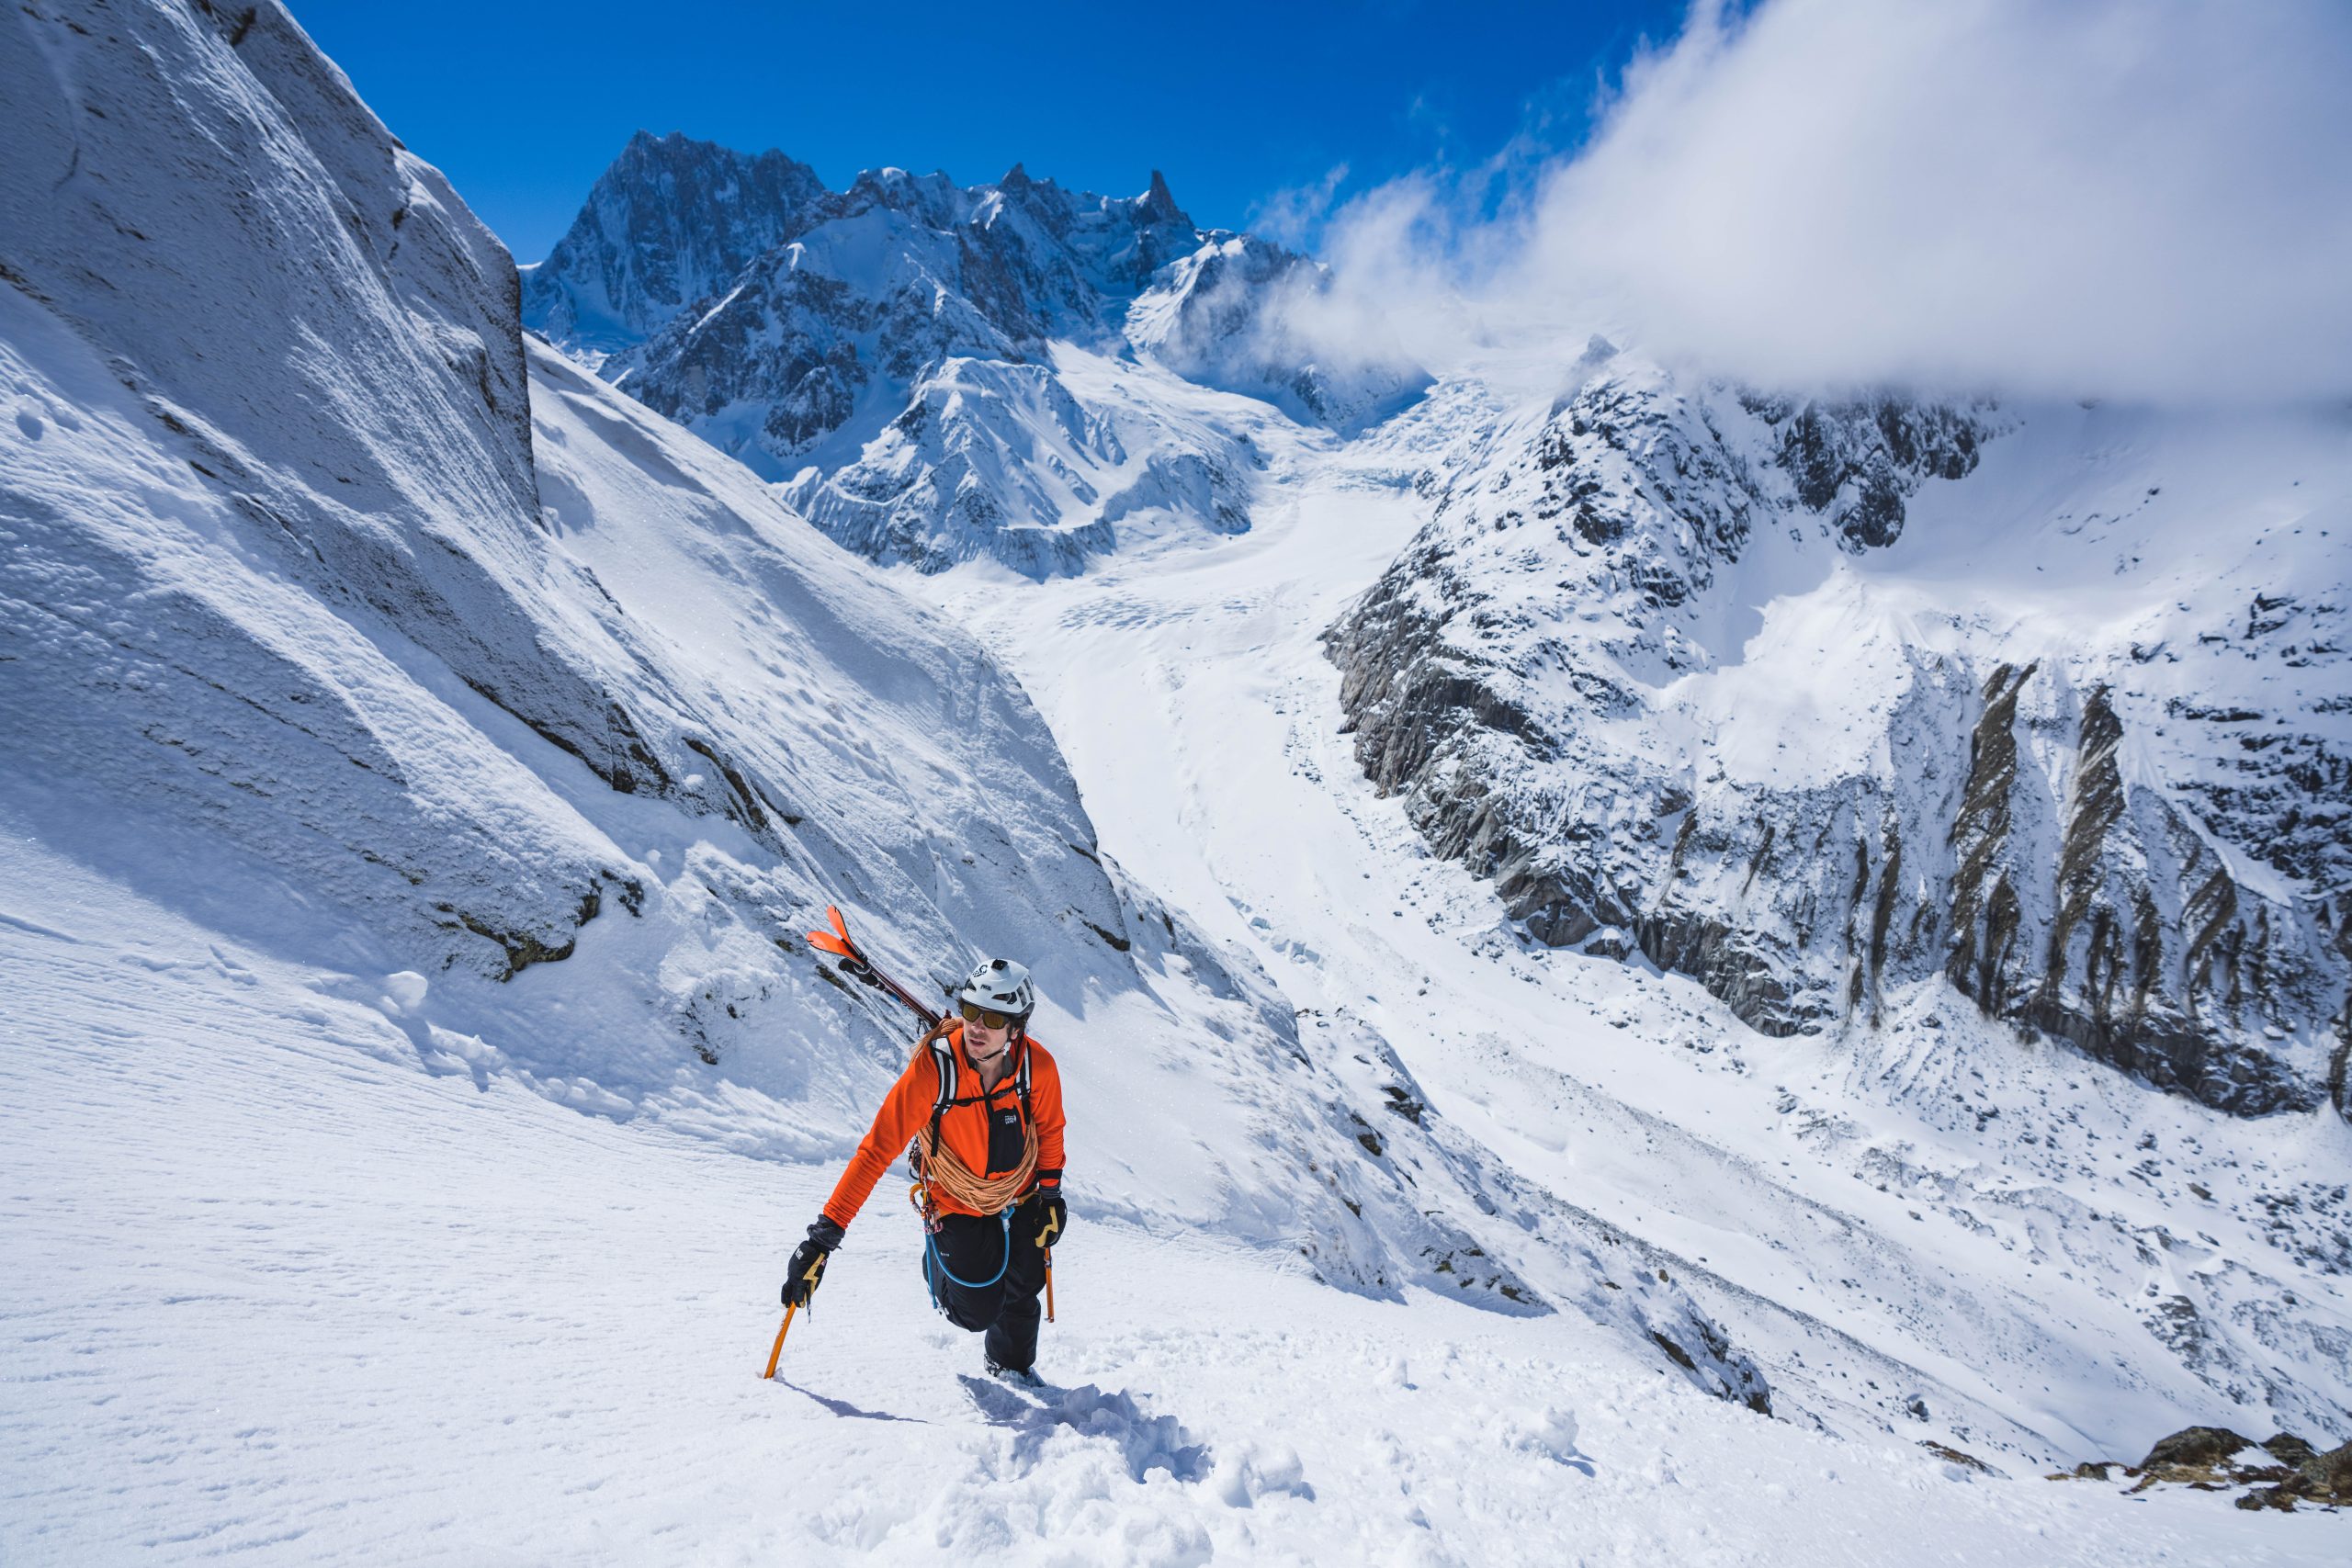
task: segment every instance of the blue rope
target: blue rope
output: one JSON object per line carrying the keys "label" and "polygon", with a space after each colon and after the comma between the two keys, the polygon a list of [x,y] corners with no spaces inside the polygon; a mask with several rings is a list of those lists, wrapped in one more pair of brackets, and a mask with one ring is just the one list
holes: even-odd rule
{"label": "blue rope", "polygon": [[997,1272],[989,1280],[975,1282],[958,1278],[946,1269],[937,1248],[935,1233],[926,1232],[926,1277],[930,1283],[934,1305],[938,1300],[938,1284],[933,1273],[964,1289],[978,1290],[992,1287],[1001,1280],[1009,1268],[1011,1252],[1009,1211],[1000,1216],[1004,1236],[1003,1257]]}

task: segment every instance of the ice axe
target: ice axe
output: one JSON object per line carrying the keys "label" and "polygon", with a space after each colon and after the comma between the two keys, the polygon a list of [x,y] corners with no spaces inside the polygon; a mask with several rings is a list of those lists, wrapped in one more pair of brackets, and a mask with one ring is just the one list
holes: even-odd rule
{"label": "ice axe", "polygon": [[797,1309],[797,1303],[787,1308],[764,1371],[762,1375],[763,1380],[773,1380],[790,1325]]}
{"label": "ice axe", "polygon": [[1051,1244],[1058,1229],[1057,1223],[1049,1218],[1046,1226],[1037,1238],[1036,1244],[1043,1252],[1043,1263],[1046,1322],[1055,1322],[1052,1251]]}
{"label": "ice axe", "polygon": [[792,1321],[801,1303],[812,1298],[825,1266],[825,1255],[820,1253],[803,1276],[808,1288],[800,1301],[790,1301],[762,1378],[769,1381],[774,1378],[783,1347]]}

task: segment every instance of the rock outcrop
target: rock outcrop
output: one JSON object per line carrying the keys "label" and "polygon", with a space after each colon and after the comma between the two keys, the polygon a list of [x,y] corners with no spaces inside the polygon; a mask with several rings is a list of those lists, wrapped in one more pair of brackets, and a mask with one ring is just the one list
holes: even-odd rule
{"label": "rock outcrop", "polygon": [[[1838,404],[1693,388],[1596,341],[1570,396],[1469,444],[1421,479],[1435,517],[1328,636],[1359,761],[1442,852],[1492,878],[1510,914],[1547,944],[1629,952],[1700,979],[1758,1031],[1781,1035],[1876,1023],[1888,994],[1939,976],[1987,1012],[2204,1103],[2245,1116],[2343,1104],[2351,875],[2312,822],[2343,825],[2342,592],[2311,586],[2291,599],[2267,576],[2246,621],[2238,582],[2193,590],[2174,581],[2203,536],[2195,519],[2146,518],[2108,537],[2085,596],[2122,596],[2111,630],[2019,614],[2015,600],[2086,564],[2062,469],[2030,508],[1970,478],[1987,451],[2032,414],[1878,396]],[[1931,502],[1941,537],[1917,538],[1914,512]]]}

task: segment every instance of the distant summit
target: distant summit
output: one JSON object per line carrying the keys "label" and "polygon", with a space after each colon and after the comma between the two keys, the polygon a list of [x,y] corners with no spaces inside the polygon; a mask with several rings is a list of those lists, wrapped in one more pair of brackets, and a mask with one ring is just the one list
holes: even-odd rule
{"label": "distant summit", "polygon": [[[525,283],[525,321],[636,398],[779,482],[819,525],[863,554],[933,570],[985,554],[1034,576],[1075,570],[1126,536],[1171,525],[1230,534],[1249,527],[1256,456],[1223,424],[1166,416],[1167,371],[1184,381],[1266,400],[1300,423],[1344,425],[1417,392],[1426,378],[1399,363],[1331,368],[1297,345],[1283,321],[1289,304],[1329,285],[1320,265],[1257,236],[1197,227],[1155,168],[1141,197],[1104,197],[1035,177],[1018,162],[997,183],[959,186],[946,174],[871,168],[837,192],[781,152],[745,155],[707,142],[639,133],[595,185],[573,226]],[[1097,359],[1110,378],[1080,390],[1063,374],[1064,353]]]}
{"label": "distant summit", "polygon": [[722,280],[808,224],[808,215],[831,194],[812,169],[774,150],[751,156],[673,132],[661,138],[640,130],[592,189],[585,205],[546,260],[525,277],[525,320],[554,340],[611,350],[642,339]]}
{"label": "distant summit", "polygon": [[1137,210],[1157,221],[1165,221],[1191,226],[1193,220],[1177,206],[1162,172],[1155,168],[1151,173],[1148,189],[1137,205]]}

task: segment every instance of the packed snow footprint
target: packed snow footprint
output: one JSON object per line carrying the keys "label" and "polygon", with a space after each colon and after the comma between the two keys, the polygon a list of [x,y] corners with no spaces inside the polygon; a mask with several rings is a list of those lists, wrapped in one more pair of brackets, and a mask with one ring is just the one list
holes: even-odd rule
{"label": "packed snow footprint", "polygon": [[1212,1455],[1171,1416],[1148,1414],[1126,1392],[1106,1393],[1092,1383],[1065,1390],[1046,1383],[1032,1387],[965,1374],[958,1379],[986,1420],[1010,1436],[990,1472],[992,1478],[1025,1475],[1042,1464],[1100,1446],[1117,1451],[1130,1479],[1140,1484],[1155,1471],[1179,1483],[1199,1483],[1210,1475]]}

